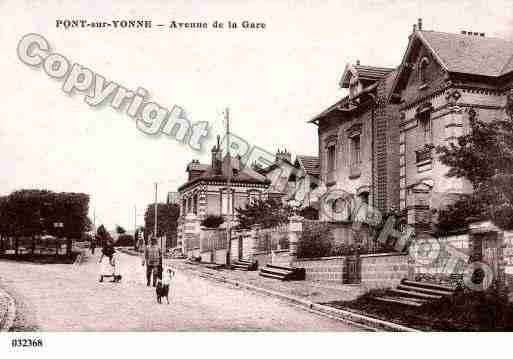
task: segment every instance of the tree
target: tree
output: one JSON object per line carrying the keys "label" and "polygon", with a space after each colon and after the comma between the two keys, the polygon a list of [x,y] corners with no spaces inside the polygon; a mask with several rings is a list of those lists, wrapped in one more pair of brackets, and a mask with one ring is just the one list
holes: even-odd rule
{"label": "tree", "polygon": [[259,200],[249,203],[243,208],[237,208],[236,210],[239,223],[238,227],[244,229],[250,229],[252,225],[259,224],[266,228],[274,227],[288,222],[288,218],[292,215],[292,208],[289,206],[285,206],[279,201],[270,198],[265,200]]}
{"label": "tree", "polygon": [[452,143],[447,146],[441,146],[437,148],[442,163],[450,167],[447,177],[466,178],[473,185],[473,193],[462,197],[459,201],[440,212],[439,219],[440,225],[447,228],[451,226],[452,219],[474,217],[490,219],[499,227],[503,229],[513,229],[513,92],[510,92],[505,109],[507,119],[496,119],[487,123],[478,119],[475,110],[470,111],[470,133],[458,138],[456,143]]}
{"label": "tree", "polygon": [[[70,238],[81,238],[82,232],[86,231],[88,221],[87,217],[89,198],[88,194],[78,193],[57,193],[46,190],[27,190],[25,189],[13,192],[7,196],[2,198],[0,205],[0,218],[2,223],[0,227],[4,235],[17,236],[32,236],[40,234],[44,232],[59,236]],[[62,223],[64,227],[55,227],[54,223]]]}
{"label": "tree", "polygon": [[126,232],[126,231],[122,226],[118,225],[116,227],[116,233],[120,235],[125,234]]}
{"label": "tree", "polygon": [[[134,238],[135,244],[134,242],[134,247],[136,250],[145,245],[144,237],[144,231],[145,231],[144,227],[140,226],[136,229],[134,236]],[[141,234],[142,232],[142,239],[140,238]]]}
{"label": "tree", "polygon": [[308,207],[301,208],[298,214],[306,219],[313,220],[318,220],[319,218],[319,211],[315,208],[311,206],[306,206]]}
{"label": "tree", "polygon": [[216,215],[208,215],[202,220],[200,224],[205,227],[210,228],[217,228],[222,224],[224,223],[224,219],[222,216]]}
{"label": "tree", "polygon": [[[177,226],[177,221],[179,216],[180,210],[178,205],[173,203],[158,203],[157,208],[157,227],[158,232],[157,236],[166,236],[170,242],[171,246],[175,245]],[[146,236],[154,231],[155,217],[155,204],[149,204],[145,213],[145,231]]]}

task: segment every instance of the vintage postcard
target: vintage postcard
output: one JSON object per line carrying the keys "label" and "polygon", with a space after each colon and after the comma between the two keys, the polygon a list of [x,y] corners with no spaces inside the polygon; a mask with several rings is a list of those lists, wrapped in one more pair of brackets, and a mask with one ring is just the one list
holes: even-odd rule
{"label": "vintage postcard", "polygon": [[211,332],[337,332],[341,341],[345,332],[415,332],[507,332],[513,330],[513,4],[509,1],[240,1],[18,1],[0,0],[1,85],[0,278],[0,328],[9,338],[9,351],[44,350],[46,333],[65,332],[203,332],[207,338]]}

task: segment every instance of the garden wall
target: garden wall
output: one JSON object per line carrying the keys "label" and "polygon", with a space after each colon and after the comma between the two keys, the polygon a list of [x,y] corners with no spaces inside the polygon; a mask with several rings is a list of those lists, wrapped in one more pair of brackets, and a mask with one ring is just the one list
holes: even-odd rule
{"label": "garden wall", "polygon": [[396,287],[403,278],[408,278],[410,273],[408,262],[408,254],[387,253],[382,254],[374,254],[362,255],[360,256],[361,264],[361,284],[367,289],[387,288]]}
{"label": "garden wall", "polygon": [[345,260],[345,257],[325,257],[321,258],[303,259],[299,260],[294,264],[298,267],[305,268],[306,274],[306,280],[336,283],[342,284]]}
{"label": "garden wall", "polygon": [[290,266],[291,259],[288,250],[278,250],[274,252],[274,256],[270,253],[266,252],[258,252],[253,255],[254,260],[258,261],[258,267],[260,268],[265,267],[266,264],[271,264],[285,266]]}

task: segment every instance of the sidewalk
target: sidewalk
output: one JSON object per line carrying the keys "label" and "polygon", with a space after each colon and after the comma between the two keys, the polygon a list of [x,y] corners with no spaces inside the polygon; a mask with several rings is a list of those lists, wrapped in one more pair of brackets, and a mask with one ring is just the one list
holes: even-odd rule
{"label": "sidewalk", "polygon": [[[234,281],[277,292],[292,296],[315,303],[324,303],[334,301],[346,301],[355,299],[364,292],[359,285],[340,285],[328,283],[309,281],[281,281],[259,276],[259,271],[245,271],[222,269],[209,269],[205,263],[192,264],[188,263],[183,259],[172,259],[166,258],[165,263],[177,269],[197,272],[199,274],[222,281]],[[122,252],[132,255],[139,255],[141,254],[131,249],[123,248],[119,248]]]}
{"label": "sidewalk", "polygon": [[178,269],[194,271],[210,277],[214,277],[220,280],[226,281],[226,280],[239,282],[296,297],[308,301],[316,303],[324,303],[334,301],[343,301],[355,299],[363,292],[358,285],[340,285],[309,281],[281,281],[259,276],[259,271],[245,271],[221,269],[212,269],[208,268],[203,264],[190,264],[178,259],[165,259],[166,263]]}

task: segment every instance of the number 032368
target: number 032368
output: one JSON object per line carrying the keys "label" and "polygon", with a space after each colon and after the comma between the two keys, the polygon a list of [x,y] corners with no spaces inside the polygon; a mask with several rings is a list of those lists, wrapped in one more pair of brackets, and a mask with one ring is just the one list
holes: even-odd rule
{"label": "number 032368", "polygon": [[41,347],[43,346],[43,342],[41,338],[15,338],[11,340],[11,347]]}

